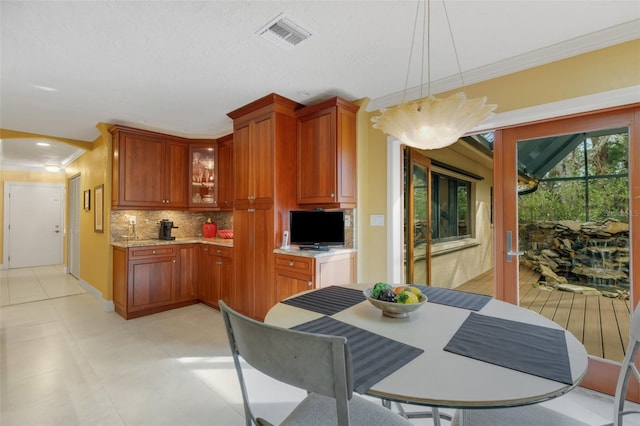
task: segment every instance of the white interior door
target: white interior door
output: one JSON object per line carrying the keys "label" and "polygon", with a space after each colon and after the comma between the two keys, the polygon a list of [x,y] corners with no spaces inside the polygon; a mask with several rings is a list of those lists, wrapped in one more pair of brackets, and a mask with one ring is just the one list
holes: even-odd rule
{"label": "white interior door", "polygon": [[11,268],[30,267],[35,266],[61,264],[63,259],[62,255],[64,228],[63,216],[64,208],[64,185],[58,184],[11,182],[5,182],[5,244],[4,249],[5,257],[4,262]]}

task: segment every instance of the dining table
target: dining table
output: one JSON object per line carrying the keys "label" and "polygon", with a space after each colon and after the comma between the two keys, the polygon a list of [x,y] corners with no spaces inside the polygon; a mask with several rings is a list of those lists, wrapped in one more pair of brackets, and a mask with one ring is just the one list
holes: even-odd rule
{"label": "dining table", "polygon": [[487,296],[431,286],[417,286],[428,298],[424,304],[404,318],[389,317],[367,300],[362,291],[373,286],[372,282],[340,286],[330,286],[303,292],[280,301],[270,309],[265,318],[265,323],[315,333],[347,336],[352,355],[355,392],[389,401],[438,408],[470,409],[511,407],[539,403],[561,396],[579,385],[587,370],[588,358],[585,348],[572,334],[554,322],[528,309]]}

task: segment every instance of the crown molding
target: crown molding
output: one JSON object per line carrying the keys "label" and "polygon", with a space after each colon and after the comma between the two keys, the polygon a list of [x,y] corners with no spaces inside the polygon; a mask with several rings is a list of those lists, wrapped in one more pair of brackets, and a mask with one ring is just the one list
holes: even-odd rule
{"label": "crown molding", "polygon": [[[474,84],[550,63],[640,38],[640,18],[625,23],[563,42],[487,65],[463,72],[462,76],[466,85]],[[404,96],[405,101],[417,100],[422,94],[427,93],[427,86],[425,83],[422,88],[418,86],[402,91],[397,92],[374,99],[367,106],[367,111],[374,111],[396,105],[402,102]],[[441,93],[460,88],[460,75],[455,75],[431,82],[431,93]]]}

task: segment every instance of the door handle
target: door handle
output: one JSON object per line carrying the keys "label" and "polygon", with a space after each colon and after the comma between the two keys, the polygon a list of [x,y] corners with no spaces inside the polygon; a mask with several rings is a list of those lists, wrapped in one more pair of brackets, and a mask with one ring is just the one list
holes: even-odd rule
{"label": "door handle", "polygon": [[513,248],[513,242],[512,231],[506,231],[506,248],[507,252],[506,261],[508,262],[512,262],[512,256],[516,256],[523,255],[524,253],[520,251],[514,251]]}

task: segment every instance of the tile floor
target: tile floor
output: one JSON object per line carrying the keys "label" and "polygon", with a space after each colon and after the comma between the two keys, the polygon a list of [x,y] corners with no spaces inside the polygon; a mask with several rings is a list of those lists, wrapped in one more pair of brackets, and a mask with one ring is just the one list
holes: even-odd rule
{"label": "tile floor", "polygon": [[80,285],[77,279],[71,275],[64,273],[64,266],[60,265],[54,265],[29,268],[5,269],[0,271],[0,306],[4,306],[73,295],[85,293],[85,291]]}
{"label": "tile floor", "polygon": [[[137,319],[126,321],[113,312],[102,312],[99,302],[87,293],[77,295],[0,307],[0,424],[4,426],[43,425],[214,425],[227,426],[244,425],[241,398],[219,311],[200,304]],[[611,422],[612,397],[579,388],[569,394],[546,403],[549,407],[573,416],[591,425],[600,425]],[[259,389],[252,396],[261,415],[277,423],[305,393],[276,383],[254,371],[248,376],[250,389]],[[628,419],[625,425],[640,425],[640,417]],[[416,425],[430,425],[430,420],[414,420]]]}

